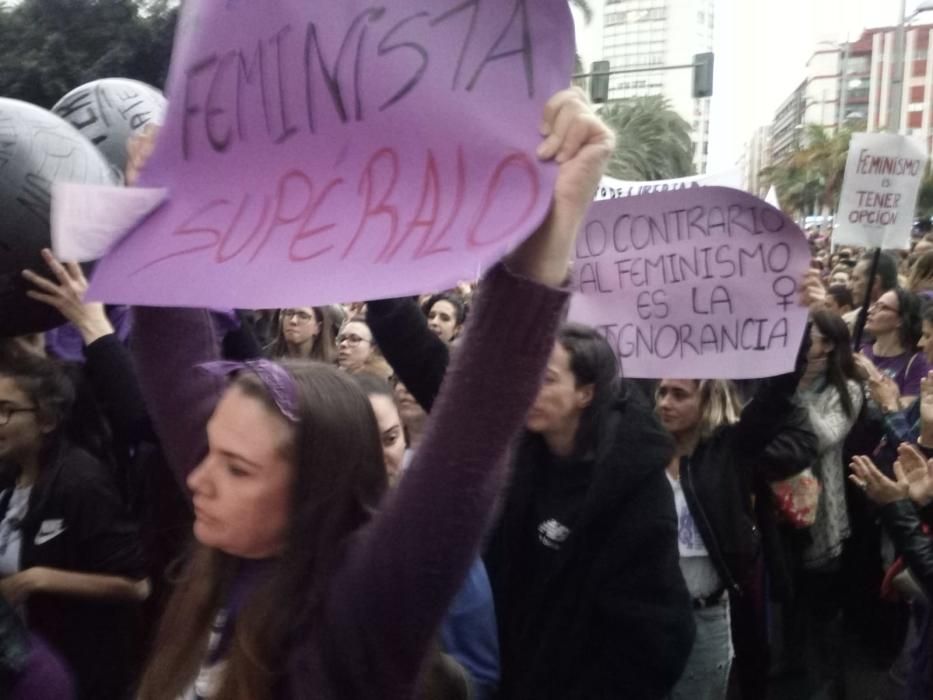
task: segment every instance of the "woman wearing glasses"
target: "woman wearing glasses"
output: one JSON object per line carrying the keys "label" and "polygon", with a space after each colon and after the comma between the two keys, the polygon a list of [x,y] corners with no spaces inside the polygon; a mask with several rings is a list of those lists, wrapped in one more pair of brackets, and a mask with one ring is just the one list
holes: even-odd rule
{"label": "woman wearing glasses", "polygon": [[328,316],[328,311],[321,307],[296,307],[281,310],[279,314],[279,330],[278,337],[269,349],[269,356],[274,359],[309,359],[332,364],[336,361],[337,352],[333,335],[333,326]]}
{"label": "woman wearing glasses", "polygon": [[[383,499],[387,476],[371,403],[348,376],[319,363],[274,363],[263,360],[241,365],[211,363],[198,373],[194,366],[217,358],[216,336],[206,313],[184,309],[137,308],[134,348],[143,384],[170,463],[191,491],[196,545],[169,606],[137,697],[143,700],[202,697],[214,700],[283,698],[404,699],[413,698],[429,644],[476,555],[499,492],[505,487],[508,450],[537,390],[569,292],[562,289],[575,236],[613,148],[613,136],[575,90],[556,94],[546,108],[539,158],[559,160],[552,211],[542,226],[484,279],[471,329],[435,404],[430,429],[403,480]],[[352,348],[373,345],[366,325],[352,321],[341,330],[340,349],[346,364]]]}
{"label": "woman wearing glasses", "polygon": [[898,288],[884,293],[869,307],[865,331],[874,338],[874,342],[864,345],[858,362],[868,374],[873,396],[885,411],[895,411],[909,406],[919,394],[920,380],[926,376],[929,366],[923,353],[916,348],[921,336],[921,302],[916,295],[906,290]]}
{"label": "woman wearing glasses", "polygon": [[366,321],[360,318],[353,318],[344,325],[337,338],[337,363],[340,368],[351,374],[366,372],[387,380],[392,374],[392,369],[384,359],[376,346],[372,333]]}
{"label": "woman wearing glasses", "polygon": [[150,591],[136,528],[127,518],[124,506],[110,475],[97,459],[68,441],[62,431],[74,400],[74,388],[57,364],[40,357],[12,351],[0,355],[0,526],[0,593],[13,606],[22,606],[31,631],[39,634],[62,656],[76,677],[80,698],[108,699],[124,697],[134,667],[128,653],[134,648],[135,610],[129,603],[143,601]]}

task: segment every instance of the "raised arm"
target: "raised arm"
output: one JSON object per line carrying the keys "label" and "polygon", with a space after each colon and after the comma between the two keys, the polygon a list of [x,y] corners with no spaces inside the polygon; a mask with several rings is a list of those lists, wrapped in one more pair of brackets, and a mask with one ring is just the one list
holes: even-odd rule
{"label": "raised arm", "polygon": [[80,267],[72,263],[61,264],[48,249],[42,251],[43,259],[55,277],[55,282],[26,269],[22,275],[36,287],[28,292],[28,296],[53,307],[73,325],[82,338],[86,363],[85,368],[95,396],[100,403],[115,434],[130,445],[153,438],[151,425],[130,355],[119,338],[105,311],[103,304],[84,301],[88,283]]}
{"label": "raised arm", "polygon": [[131,346],[144,396],[167,459],[180,484],[184,485],[187,475],[196,466],[207,451],[206,424],[226,385],[224,378],[196,370],[196,364],[220,359],[219,338],[209,312],[205,310],[172,308],[137,307],[134,311],[135,317]]}
{"label": "raised arm", "polygon": [[577,91],[564,91],[550,101],[544,121],[550,126],[540,156],[557,159],[561,166],[552,210],[543,225],[503,264],[493,268],[482,283],[471,322],[432,411],[427,433],[411,466],[378,515],[356,539],[330,591],[335,619],[356,621],[337,630],[338,644],[358,644],[360,634],[366,639],[374,665],[391,649],[391,660],[375,670],[391,684],[403,684],[413,678],[429,642],[476,555],[497,494],[504,481],[510,442],[520,431],[528,408],[537,391],[569,293],[555,287],[565,281],[572,242],[611,151],[613,139]]}
{"label": "raised arm", "polygon": [[378,346],[400,380],[425,411],[430,413],[449,364],[449,347],[429,329],[424,315],[412,299],[402,298],[398,299],[376,300],[368,302],[367,321]]}
{"label": "raised arm", "polygon": [[784,426],[799,424],[799,416],[795,416],[795,411],[805,415],[805,409],[795,400],[795,393],[802,370],[798,362],[798,371],[766,379],[761,385],[753,398],[743,410],[739,421],[734,427],[738,442],[742,447],[743,453],[751,457],[761,454],[768,445],[777,438]]}

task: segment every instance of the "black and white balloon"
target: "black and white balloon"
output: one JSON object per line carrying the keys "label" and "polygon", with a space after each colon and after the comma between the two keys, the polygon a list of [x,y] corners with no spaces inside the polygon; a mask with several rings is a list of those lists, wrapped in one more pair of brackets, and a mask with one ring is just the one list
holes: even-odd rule
{"label": "black and white balloon", "polygon": [[125,78],[105,78],[88,83],[72,90],[53,106],[52,111],[70,123],[104,153],[105,157],[122,173],[125,169],[127,161],[127,143],[131,136],[145,128],[149,124],[162,124],[167,102],[162,93],[148,84]]}
{"label": "black and white balloon", "polygon": [[30,286],[21,277],[22,269],[31,269],[41,274],[51,275],[41,257],[42,248],[50,246],[50,209],[52,183],[58,181],[97,184],[116,184],[113,168],[91,142],[64,120],[43,109],[20,101],[0,97],[0,338],[47,330],[65,321],[58,313],[46,305],[29,299],[25,293]]}

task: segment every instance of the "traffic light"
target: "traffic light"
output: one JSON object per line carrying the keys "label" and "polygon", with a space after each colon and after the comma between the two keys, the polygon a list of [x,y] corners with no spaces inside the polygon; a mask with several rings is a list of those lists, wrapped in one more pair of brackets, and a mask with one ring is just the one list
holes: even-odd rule
{"label": "traffic light", "polygon": [[608,101],[610,61],[606,60],[592,62],[590,82],[590,98],[592,103],[596,104]]}
{"label": "traffic light", "polygon": [[713,92],[713,80],[714,54],[710,52],[695,54],[693,64],[693,88],[692,92],[694,98],[704,98],[712,96]]}

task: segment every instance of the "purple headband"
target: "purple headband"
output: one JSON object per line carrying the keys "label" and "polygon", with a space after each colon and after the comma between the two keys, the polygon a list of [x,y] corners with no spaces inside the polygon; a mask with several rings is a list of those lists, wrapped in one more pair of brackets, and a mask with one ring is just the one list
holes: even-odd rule
{"label": "purple headband", "polygon": [[298,411],[298,388],[293,378],[280,364],[264,359],[241,361],[215,361],[203,363],[196,366],[212,375],[228,377],[242,371],[249,371],[256,375],[269,392],[274,403],[281,413],[289,420],[295,423],[299,422]]}

